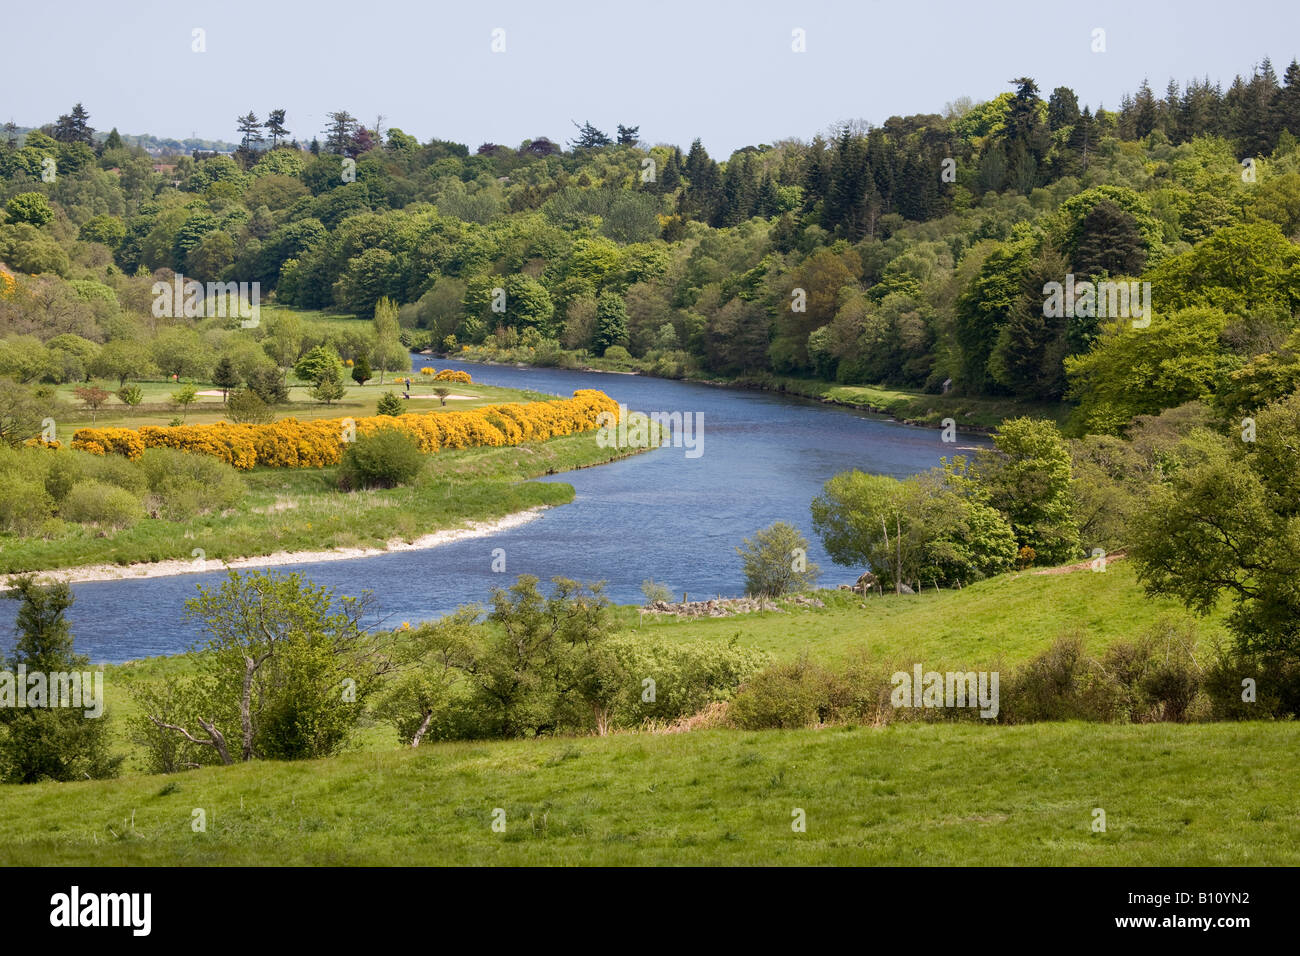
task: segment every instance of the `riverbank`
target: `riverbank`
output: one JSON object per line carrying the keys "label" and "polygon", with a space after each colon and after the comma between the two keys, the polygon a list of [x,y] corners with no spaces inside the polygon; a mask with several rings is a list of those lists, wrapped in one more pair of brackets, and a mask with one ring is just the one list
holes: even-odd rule
{"label": "riverbank", "polygon": [[0,538],[0,575],[66,573],[70,582],[164,576],[239,567],[349,559],[441,544],[511,528],[544,509],[573,501],[574,491],[570,484],[529,480],[613,462],[648,449],[600,447],[594,431],[519,445],[448,450],[427,457],[423,473],[411,484],[395,488],[345,492],[338,489],[338,465],[314,469],[258,468],[241,476],[246,488],[240,505],[224,513],[202,515],[183,522],[151,518],[114,532],[88,527],[58,538]]}
{"label": "riverbank", "polygon": [[950,418],[961,431],[990,434],[1005,420],[1023,416],[1049,419],[1063,426],[1073,406],[1063,402],[1034,402],[1005,397],[974,397],[931,393],[882,386],[844,385],[818,380],[766,375],[729,377],[693,376],[677,379],[656,375],[647,368],[611,368],[579,363],[572,366],[535,365],[507,358],[500,360],[483,357],[475,353],[442,355],[433,352],[428,358],[478,365],[535,369],[557,368],[562,370],[606,374],[631,375],[719,387],[772,392],[860,410],[884,416],[903,424],[931,428],[943,428]]}
{"label": "riverbank", "polygon": [[[348,560],[404,551],[426,550],[463,540],[488,536],[523,525],[538,518],[550,505],[526,509],[493,521],[469,522],[464,528],[440,530],[408,540],[394,537],[382,547],[341,547],[311,551],[281,551],[263,555],[222,559],[206,559],[199,557],[190,560],[172,559],[123,565],[100,564],[40,572],[37,578],[43,583],[63,582],[68,583],[154,578],[219,571]],[[0,585],[0,592],[9,590]]]}

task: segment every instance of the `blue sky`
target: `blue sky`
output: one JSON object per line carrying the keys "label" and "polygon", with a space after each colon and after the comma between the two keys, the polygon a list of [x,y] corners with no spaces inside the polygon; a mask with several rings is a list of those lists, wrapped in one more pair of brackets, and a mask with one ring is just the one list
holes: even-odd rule
{"label": "blue sky", "polygon": [[[443,2],[439,0],[315,0],[311,4],[239,0],[211,3],[70,0],[55,7],[35,3],[10,6],[0,47],[0,116],[28,127],[52,121],[80,99],[96,128],[169,136],[235,140],[234,117],[284,106],[293,135],[309,140],[323,128],[327,111],[344,107],[372,127],[377,116],[419,138],[511,144],[542,135],[564,141],[585,118],[611,134],[618,123],[640,126],[643,141],[687,144],[698,135],[712,154],[724,157],[737,147],[793,136],[805,139],[839,121],[936,111],[962,95],[985,100],[1005,90],[1011,77],[1032,75],[1044,91],[1070,85],[1085,104],[1114,106],[1146,76],[1160,94],[1168,80],[1208,75],[1225,83],[1269,55],[1279,76],[1300,50],[1300,4],[1296,0],[1237,2],[980,2],[656,0],[640,2]],[[1106,53],[1092,53],[1092,30],[1105,29]],[[806,53],[792,52],[792,30],[805,30]],[[192,52],[193,29],[205,30],[206,53]],[[492,53],[492,30],[505,30],[505,53]]]}

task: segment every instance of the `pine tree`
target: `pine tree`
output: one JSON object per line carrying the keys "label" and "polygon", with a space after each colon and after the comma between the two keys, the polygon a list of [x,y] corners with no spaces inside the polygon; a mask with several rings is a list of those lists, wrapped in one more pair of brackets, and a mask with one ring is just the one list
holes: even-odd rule
{"label": "pine tree", "polygon": [[72,636],[64,614],[74,601],[67,583],[40,586],[32,575],[11,579],[8,597],[22,601],[16,620],[19,637],[8,665],[15,674],[22,667],[28,675],[44,674],[48,690],[53,691],[52,675],[82,673],[82,699],[65,701],[48,696],[43,706],[34,706],[30,697],[26,707],[0,706],[0,722],[7,730],[0,738],[0,780],[11,783],[30,783],[45,780],[63,781],[115,777],[123,758],[110,755],[110,729],[106,715],[86,713],[91,708],[85,693],[94,693],[94,680],[87,691],[85,682],[88,659],[74,653]]}
{"label": "pine tree", "polygon": [[230,356],[224,354],[218,362],[214,370],[212,380],[214,385],[222,389],[223,403],[227,399],[229,390],[236,388],[241,384],[241,378]]}
{"label": "pine tree", "polygon": [[1293,59],[1284,74],[1284,85],[1275,98],[1273,105],[1273,126],[1279,133],[1284,130],[1289,131],[1294,136],[1300,138],[1300,63]]}
{"label": "pine tree", "polygon": [[265,123],[265,127],[271,138],[271,148],[274,149],[278,146],[280,141],[289,138],[290,132],[284,125],[286,114],[285,108],[271,110]]}
{"label": "pine tree", "polygon": [[87,145],[93,145],[93,128],[88,125],[89,115],[80,102],[74,105],[70,114],[61,115],[55,125],[51,135],[57,141],[67,143],[83,143]]}

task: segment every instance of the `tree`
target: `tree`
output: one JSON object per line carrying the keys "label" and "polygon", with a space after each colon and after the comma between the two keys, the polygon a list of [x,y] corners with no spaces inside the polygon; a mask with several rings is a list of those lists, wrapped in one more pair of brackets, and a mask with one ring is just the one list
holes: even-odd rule
{"label": "tree", "polygon": [[400,397],[391,391],[383,394],[378,401],[376,410],[378,415],[382,415],[395,417],[404,414],[406,410],[405,405]]}
{"label": "tree", "polygon": [[[239,423],[264,424],[275,420],[272,408],[252,388],[236,389],[229,397],[226,403],[226,414],[232,422]],[[278,372],[274,376],[274,382],[279,385]]]}
{"label": "tree", "polygon": [[572,120],[574,126],[579,130],[577,137],[569,142],[575,150],[583,150],[598,149],[611,145],[612,141],[607,135],[587,122],[580,126]]}
{"label": "tree", "polygon": [[1228,625],[1242,654],[1282,654],[1293,667],[1300,658],[1300,480],[1300,395],[1299,391],[1255,414],[1254,442],[1204,431],[1194,432],[1184,440],[1184,464],[1150,491],[1148,502],[1137,519],[1132,554],[1141,580],[1150,594],[1171,594],[1200,615],[1214,610],[1225,594],[1233,602]]}
{"label": "tree", "polygon": [[171,402],[181,410],[183,422],[189,406],[197,400],[197,388],[193,385],[186,385],[170,395]]}
{"label": "tree", "polygon": [[375,306],[373,325],[375,343],[372,349],[370,361],[371,367],[380,371],[379,384],[383,385],[383,372],[388,371],[408,371],[411,367],[409,350],[401,344],[398,317],[398,308],[392,300],[385,296],[379,299]]}
{"label": "tree", "polygon": [[237,128],[241,136],[241,146],[247,152],[255,152],[258,145],[264,140],[261,131],[263,125],[258,119],[255,113],[251,111],[247,114],[237,118]]}
{"label": "tree", "polygon": [[198,332],[193,328],[178,326],[161,330],[150,344],[149,351],[154,362],[167,376],[175,376],[178,381],[183,378],[199,378],[209,370],[210,354]]}
{"label": "tree", "polygon": [[227,401],[229,391],[241,385],[241,377],[230,355],[223,355],[218,361],[214,369],[212,377],[213,384],[221,389],[223,402]]}
{"label": "tree", "polygon": [[256,396],[261,402],[270,407],[288,402],[288,389],[279,370],[269,366],[259,366],[248,374],[245,383],[249,392]]}
{"label": "tree", "polygon": [[617,127],[617,141],[618,145],[629,146],[635,146],[638,140],[639,134],[639,126],[633,126],[631,127],[620,124]]}
{"label": "tree", "polygon": [[785,522],[779,521],[743,540],[743,546],[735,549],[742,561],[747,593],[757,597],[776,598],[787,593],[811,588],[820,574],[819,566],[807,560],[808,541],[797,529]]}
{"label": "tree", "polygon": [[612,291],[606,291],[598,297],[596,307],[596,327],[593,343],[594,348],[602,355],[612,346],[627,346],[627,312],[623,297]]}
{"label": "tree", "polygon": [[1031,547],[1039,557],[1051,563],[1061,563],[1078,557],[1080,549],[1079,535],[1072,508],[1070,451],[1054,422],[1023,417],[1004,421],[993,438],[994,449],[977,454],[976,469],[978,479],[987,492],[989,503],[1007,518],[1015,534],[1018,545]]}
{"label": "tree", "polygon": [[[7,665],[14,674],[22,667],[28,675],[43,674],[49,695],[44,705],[36,705],[29,696],[27,707],[0,706],[0,724],[6,732],[0,739],[0,778],[9,783],[103,779],[116,776],[123,757],[112,757],[110,726],[98,699],[99,714],[87,703],[86,692],[95,693],[91,673],[87,672],[88,659],[74,653],[72,636],[64,614],[75,600],[68,585],[62,582],[48,586],[37,585],[34,575],[12,578],[6,596],[21,601],[16,620],[18,639]],[[56,675],[78,674],[82,689],[82,701],[66,700],[54,688]]]}
{"label": "tree", "polygon": [[450,389],[444,386],[434,387],[432,391],[440,400],[440,405],[445,406],[447,398],[451,393]]}
{"label": "tree", "polygon": [[278,146],[280,141],[288,138],[290,132],[285,126],[286,109],[281,108],[271,110],[264,125],[271,138],[271,148],[274,149]]}
{"label": "tree", "polygon": [[39,228],[52,221],[54,214],[48,200],[44,194],[36,192],[20,193],[9,200],[4,209],[9,221],[15,223],[26,223]]}
{"label": "tree", "polygon": [[363,354],[359,354],[356,358],[351,373],[351,377],[357,385],[362,386],[373,377],[367,357]]}
{"label": "tree", "polygon": [[44,420],[52,410],[50,402],[42,398],[34,390],[7,379],[0,378],[0,441],[11,447],[18,447],[41,432]]}
{"label": "tree", "polygon": [[341,155],[347,153],[352,149],[359,123],[346,109],[327,113],[330,123],[326,130],[326,137],[323,148],[328,152]]}
{"label": "tree", "polygon": [[138,342],[131,342],[114,338],[112,342],[107,342],[87,367],[87,371],[99,378],[116,378],[118,388],[122,388],[130,378],[142,378],[153,370],[153,363],[149,361],[148,351]]}
{"label": "tree", "polygon": [[328,405],[346,395],[346,391],[340,375],[336,376],[327,375],[319,379],[309,392],[312,397]]}
{"label": "tree", "polygon": [[200,676],[183,682],[188,720],[181,724],[154,712],[147,715],[160,728],[180,735],[197,746],[213,748],[224,765],[257,758],[294,759],[327,756],[336,753],[360,718],[365,697],[385,667],[360,623],[370,605],[368,597],[339,596],[294,574],[286,576],[256,571],[243,575],[233,570],[217,590],[199,586],[199,596],[186,602],[187,616],[201,623],[208,638],[196,651]]}
{"label": "tree", "polygon": [[133,385],[128,385],[120,388],[115,394],[118,399],[125,405],[132,408],[136,407],[143,401],[144,395],[142,390],[139,386]]}
{"label": "tree", "polygon": [[76,103],[70,114],[60,115],[52,133],[54,140],[63,143],[82,143],[89,147],[93,145],[93,128],[88,125],[89,115],[81,103]]}
{"label": "tree", "polygon": [[111,396],[110,392],[96,385],[79,386],[73,389],[74,395],[87,407],[92,410],[92,424],[96,421],[98,410],[104,405]]}
{"label": "tree", "polygon": [[301,381],[316,384],[326,380],[337,381],[342,378],[343,364],[334,348],[329,345],[318,345],[303,355],[294,366],[294,374]]}

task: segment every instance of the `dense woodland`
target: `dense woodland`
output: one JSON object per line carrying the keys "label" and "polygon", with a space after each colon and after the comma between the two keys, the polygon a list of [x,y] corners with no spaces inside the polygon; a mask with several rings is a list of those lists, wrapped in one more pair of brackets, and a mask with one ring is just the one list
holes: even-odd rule
{"label": "dense woodland", "polygon": [[[381,296],[399,302],[405,344],[451,350],[478,344],[521,350],[542,364],[623,349],[645,369],[664,375],[795,376],[969,394],[1077,402],[1076,432],[1119,432],[1136,416],[1201,398],[1235,413],[1288,393],[1300,377],[1293,317],[1300,299],[1300,66],[1293,61],[1280,81],[1268,61],[1224,89],[1208,80],[1170,85],[1160,97],[1145,82],[1114,111],[1084,105],[1064,86],[1045,96],[1029,77],[988,103],[951,102],[941,114],[892,117],[879,126],[846,125],[823,136],[745,147],[720,163],[702,147],[645,146],[638,128],[619,126],[616,137],[584,124],[564,146],[544,136],[509,147],[417,141],[399,129],[369,130],[343,110],[307,145],[287,127],[292,110],[239,116],[240,147],[231,156],[195,152],[160,163],[116,133],[97,134],[84,107],[0,144],[0,259],[11,271],[0,307],[0,369],[26,383],[66,381],[87,372],[96,348],[156,336],[150,285],[174,271],[201,281],[259,282],[263,302],[371,316]],[[1129,277],[1151,282],[1155,322],[1145,330],[1097,316],[1043,317],[1043,286],[1070,274],[1081,280]],[[232,321],[164,322],[176,345],[209,370],[227,353],[246,377],[265,356],[247,341],[275,332],[272,325],[241,336]],[[345,359],[371,348],[360,335],[334,343]]]}

